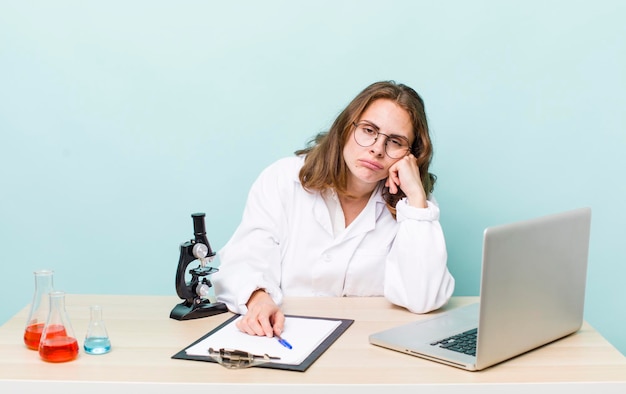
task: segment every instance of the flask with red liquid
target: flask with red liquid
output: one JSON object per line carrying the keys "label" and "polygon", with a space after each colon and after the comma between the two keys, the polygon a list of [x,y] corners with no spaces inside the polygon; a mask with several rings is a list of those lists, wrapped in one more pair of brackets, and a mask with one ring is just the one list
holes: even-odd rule
{"label": "flask with red liquid", "polygon": [[53,291],[49,294],[50,304],[50,311],[44,327],[39,345],[39,355],[44,361],[53,362],[64,362],[73,360],[78,356],[79,350],[78,342],[74,334],[69,318],[65,309],[65,293],[61,291]]}
{"label": "flask with red liquid", "polygon": [[41,335],[47,319],[49,311],[49,294],[53,289],[53,270],[39,270],[34,272],[35,282],[35,290],[28,317],[24,334],[24,341],[26,346],[32,350],[38,350]]}

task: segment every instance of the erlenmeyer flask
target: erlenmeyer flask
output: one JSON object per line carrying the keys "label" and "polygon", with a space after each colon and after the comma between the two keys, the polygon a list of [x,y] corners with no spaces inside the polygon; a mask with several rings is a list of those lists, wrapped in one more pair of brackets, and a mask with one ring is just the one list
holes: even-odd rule
{"label": "erlenmeyer flask", "polygon": [[24,335],[24,342],[29,349],[38,350],[41,336],[50,309],[49,304],[49,294],[53,289],[53,270],[39,270],[34,272],[35,282],[35,289],[34,296],[31,303],[29,315],[27,319]]}
{"label": "erlenmeyer flask", "polygon": [[108,353],[111,349],[111,345],[102,315],[102,308],[98,305],[94,305],[90,307],[90,321],[84,343],[84,349],[86,353],[95,355]]}
{"label": "erlenmeyer flask", "polygon": [[60,362],[71,361],[77,357],[79,350],[78,343],[73,331],[69,318],[65,309],[65,293],[61,291],[52,291],[49,296],[50,298],[50,311],[42,333],[39,348],[39,355],[43,360],[51,362]]}

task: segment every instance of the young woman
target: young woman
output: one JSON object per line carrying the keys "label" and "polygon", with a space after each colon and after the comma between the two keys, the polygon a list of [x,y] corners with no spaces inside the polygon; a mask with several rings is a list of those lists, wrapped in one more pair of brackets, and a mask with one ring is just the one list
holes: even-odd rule
{"label": "young woman", "polygon": [[329,131],[319,134],[310,146],[272,164],[262,172],[251,188],[241,223],[230,240],[219,253],[220,269],[212,278],[218,300],[224,302],[232,312],[244,314],[237,327],[248,334],[266,336],[280,335],[284,324],[284,316],[280,308],[283,296],[384,296],[391,302],[416,313],[425,313],[443,306],[453,294],[454,280],[447,268],[447,255],[443,232],[439,222],[439,209],[432,195],[435,178],[429,171],[432,149],[423,102],[419,95],[410,87],[390,81],[373,83],[355,97],[337,118]]}

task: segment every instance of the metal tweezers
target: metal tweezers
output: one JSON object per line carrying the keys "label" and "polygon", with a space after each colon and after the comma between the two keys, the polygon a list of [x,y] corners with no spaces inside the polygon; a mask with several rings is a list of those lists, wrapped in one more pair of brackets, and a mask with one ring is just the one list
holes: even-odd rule
{"label": "metal tweezers", "polygon": [[211,357],[219,357],[219,363],[230,368],[241,368],[250,366],[256,362],[254,361],[267,362],[274,360],[280,360],[280,357],[269,356],[268,354],[258,355],[245,351],[232,349],[226,349],[222,348],[218,350],[209,347],[208,352]]}

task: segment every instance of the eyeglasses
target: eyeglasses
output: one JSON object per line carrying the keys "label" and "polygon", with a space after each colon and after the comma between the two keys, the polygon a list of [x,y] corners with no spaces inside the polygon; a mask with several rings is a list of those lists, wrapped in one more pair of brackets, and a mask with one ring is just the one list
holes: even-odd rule
{"label": "eyeglasses", "polygon": [[402,158],[408,154],[410,150],[410,144],[408,139],[404,136],[392,135],[388,135],[380,132],[376,126],[366,122],[361,122],[352,124],[355,128],[354,134],[354,138],[358,145],[364,147],[368,147],[374,145],[378,139],[379,135],[385,136],[386,140],[384,145],[386,154],[391,158],[396,159]]}

